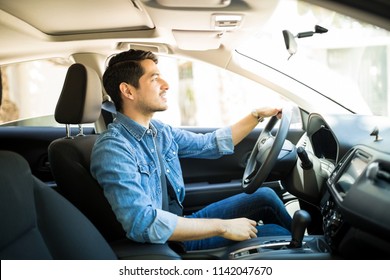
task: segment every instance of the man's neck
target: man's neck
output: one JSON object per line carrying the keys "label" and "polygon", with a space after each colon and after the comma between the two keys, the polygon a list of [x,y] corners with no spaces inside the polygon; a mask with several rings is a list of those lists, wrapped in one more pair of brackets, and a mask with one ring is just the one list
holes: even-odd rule
{"label": "man's neck", "polygon": [[130,118],[134,121],[143,126],[146,128],[149,128],[150,126],[150,122],[153,116],[153,113],[152,113],[148,115],[142,114],[134,110],[125,110],[122,113]]}

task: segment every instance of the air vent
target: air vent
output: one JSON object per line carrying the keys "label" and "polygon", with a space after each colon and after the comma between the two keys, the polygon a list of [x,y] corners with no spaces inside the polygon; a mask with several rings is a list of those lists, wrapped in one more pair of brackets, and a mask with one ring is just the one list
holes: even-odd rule
{"label": "air vent", "polygon": [[377,162],[373,162],[368,165],[366,173],[366,177],[372,180],[383,180],[390,183],[390,171],[385,169],[384,167]]}
{"label": "air vent", "polygon": [[383,180],[389,183],[390,183],[390,174],[389,170],[384,169],[384,167],[380,165],[379,164],[379,169],[377,174],[377,178],[381,180]]}

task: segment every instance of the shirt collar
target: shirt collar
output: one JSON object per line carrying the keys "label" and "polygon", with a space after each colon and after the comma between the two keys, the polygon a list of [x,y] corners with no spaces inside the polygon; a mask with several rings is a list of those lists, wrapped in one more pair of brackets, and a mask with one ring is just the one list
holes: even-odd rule
{"label": "shirt collar", "polygon": [[143,126],[139,124],[127,116],[119,112],[117,112],[116,117],[114,121],[123,125],[133,136],[134,137],[139,141],[141,140],[148,131],[150,129],[155,137],[157,134],[157,128],[153,125],[152,121],[150,124],[150,128],[146,128]]}

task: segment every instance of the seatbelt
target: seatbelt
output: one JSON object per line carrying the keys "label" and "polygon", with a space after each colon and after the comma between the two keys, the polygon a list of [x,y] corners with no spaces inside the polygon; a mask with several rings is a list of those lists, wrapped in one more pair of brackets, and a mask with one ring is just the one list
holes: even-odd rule
{"label": "seatbelt", "polygon": [[[161,173],[160,177],[162,189],[162,209],[166,211],[170,212],[169,202],[168,197],[168,190],[166,177],[164,165],[160,148],[157,143],[156,141],[156,137],[154,136],[153,138],[156,149],[160,164]],[[179,241],[168,241],[167,243],[171,249],[178,253],[178,254],[182,254],[186,253],[186,249],[184,243]]]}
{"label": "seatbelt", "polygon": [[168,192],[167,185],[165,171],[161,153],[159,146],[157,145],[155,137],[153,137],[156,149],[160,164],[161,172],[160,178],[162,190],[162,209],[166,211],[170,211],[169,210]]}
{"label": "seatbelt", "polygon": [[177,198],[176,194],[174,191],[172,186],[168,180],[167,182],[163,160],[162,156],[161,151],[154,138],[154,142],[159,160],[160,163],[161,173],[160,179],[162,188],[162,209],[175,214],[179,216],[183,216],[183,211],[182,207],[178,201]]}

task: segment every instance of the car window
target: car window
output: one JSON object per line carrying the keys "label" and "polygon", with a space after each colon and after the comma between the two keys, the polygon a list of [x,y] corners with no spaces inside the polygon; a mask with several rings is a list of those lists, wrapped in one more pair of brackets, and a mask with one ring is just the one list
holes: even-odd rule
{"label": "car window", "polygon": [[[160,56],[158,65],[162,76],[169,84],[168,98],[169,108],[166,112],[157,113],[155,117],[174,126],[218,127],[230,124],[238,120],[256,108],[264,106],[283,106],[288,101],[275,92],[248,79],[233,73],[206,63],[165,56]],[[58,126],[53,116],[56,104],[62,88],[67,69],[74,62],[64,59],[50,59],[1,66],[3,95],[0,110],[0,124],[4,125],[27,126]],[[301,126],[301,121],[297,110],[295,110],[294,125]]]}
{"label": "car window", "polygon": [[[301,127],[301,120],[296,106],[275,92],[253,81],[228,71],[203,62],[186,60],[163,56],[159,58],[158,66],[162,77],[169,83],[168,98],[169,109],[158,113],[154,116],[172,125],[179,126],[218,127],[228,125],[240,119],[252,111],[252,109],[267,106],[278,106],[283,107],[287,104],[295,108],[293,122],[292,126],[296,126]],[[261,125],[265,125],[264,121]]]}
{"label": "car window", "polygon": [[67,59],[54,59],[40,60],[13,64],[1,66],[1,80],[2,88],[0,112],[0,124],[25,126],[58,125],[55,121],[53,116],[56,104],[61,91],[68,67],[73,63]]}

